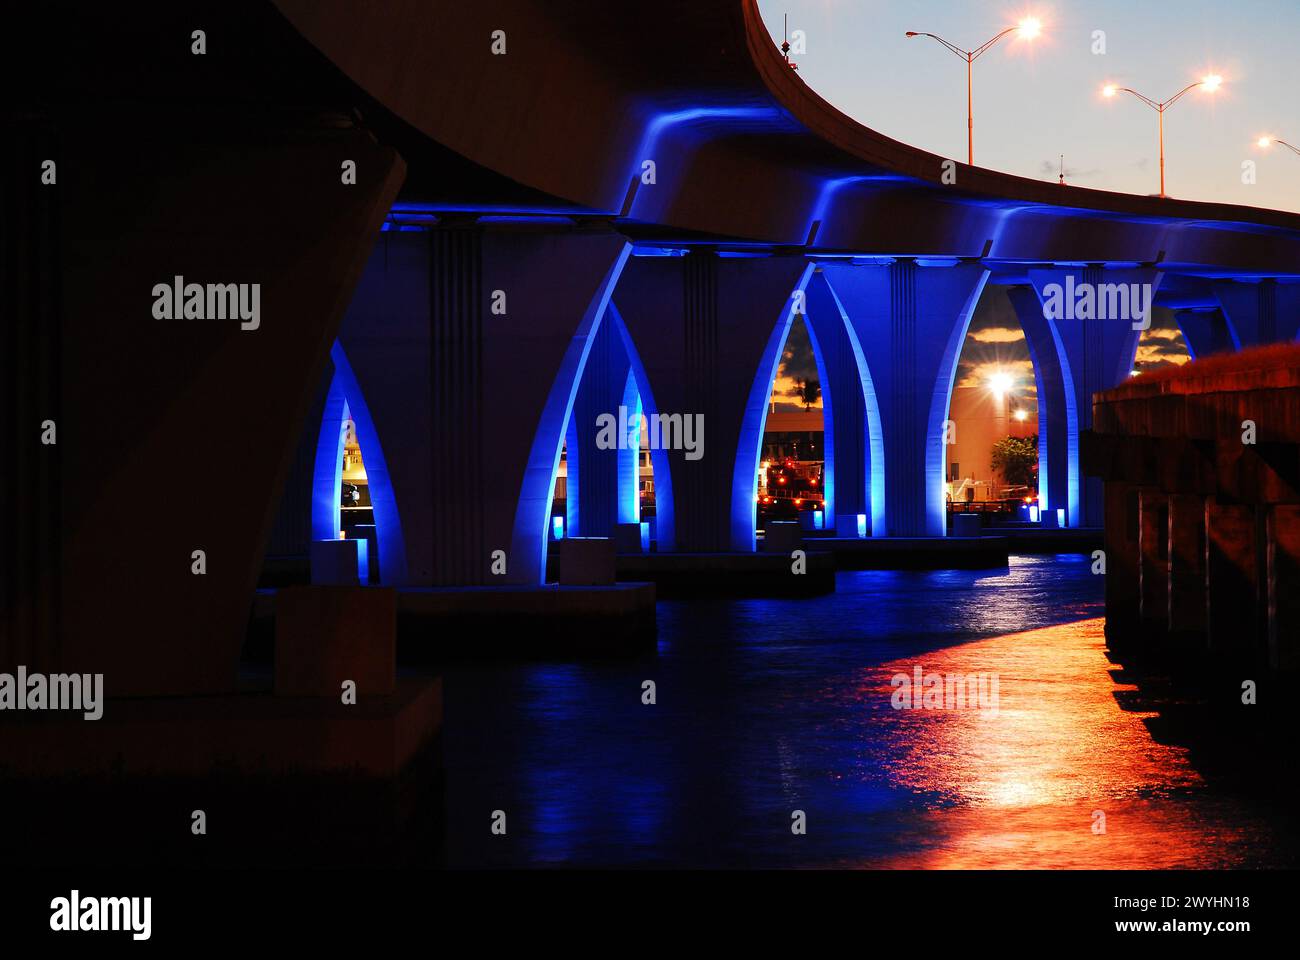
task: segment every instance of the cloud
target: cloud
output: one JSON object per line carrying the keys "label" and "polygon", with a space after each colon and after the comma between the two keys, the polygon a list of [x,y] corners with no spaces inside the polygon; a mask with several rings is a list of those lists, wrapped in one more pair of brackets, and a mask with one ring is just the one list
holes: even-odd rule
{"label": "cloud", "polygon": [[971,329],[968,335],[970,340],[981,343],[1014,343],[1025,340],[1023,331],[1019,326],[1012,328],[993,326],[980,329]]}
{"label": "cloud", "polygon": [[959,370],[958,387],[986,386],[995,373],[1009,374],[1014,380],[1012,394],[1018,397],[1029,397],[1036,396],[1036,382],[1034,377],[1032,361],[1025,359],[972,362],[963,365],[963,369]]}

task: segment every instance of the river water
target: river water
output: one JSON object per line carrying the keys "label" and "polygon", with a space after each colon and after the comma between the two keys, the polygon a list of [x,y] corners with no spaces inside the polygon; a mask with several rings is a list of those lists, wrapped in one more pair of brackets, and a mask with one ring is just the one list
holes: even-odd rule
{"label": "river water", "polygon": [[[1004,571],[842,571],[834,595],[811,599],[660,602],[658,655],[609,663],[531,663],[449,666],[445,672],[446,863],[451,867],[533,866],[1093,868],[1294,866],[1295,848],[1277,810],[1197,771],[1187,747],[1152,735],[1153,709],[1107,658],[1103,638],[1103,585],[1083,555],[1014,557]],[[984,677],[986,695],[997,678],[997,700],[896,710],[894,677],[914,678],[918,665],[923,675]],[[494,810],[505,813],[505,836],[491,833]],[[655,704],[642,703],[645,680],[655,683]]]}

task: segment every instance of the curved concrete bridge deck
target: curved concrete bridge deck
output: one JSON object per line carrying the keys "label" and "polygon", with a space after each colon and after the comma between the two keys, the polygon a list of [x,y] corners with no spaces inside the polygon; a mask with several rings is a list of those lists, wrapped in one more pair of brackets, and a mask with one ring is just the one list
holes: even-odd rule
{"label": "curved concrete bridge deck", "polygon": [[[653,418],[702,418],[702,456],[678,443],[653,450],[659,552],[754,552],[754,488],[767,399],[788,327],[802,314],[815,341],[827,411],[826,526],[847,537],[943,537],[944,426],[957,358],[975,305],[988,283],[1008,285],[1032,350],[1040,402],[1040,502],[1074,528],[1101,525],[1101,485],[1079,462],[1080,438],[1092,424],[1092,396],[1128,377],[1142,317],[1052,316],[1043,306],[1063,289],[1144,290],[1174,311],[1195,355],[1294,338],[1300,319],[1300,216],[1277,211],[1114,194],[1010,177],[914,149],[855,123],[821,99],[781,61],[751,0],[664,0],[652,31],[641,14],[607,2],[356,3],[286,0],[242,5],[151,6],[132,17],[43,4],[44,28],[4,36],[5,69],[45,81],[11,117],[3,239],[36,266],[0,283],[17,348],[4,353],[10,436],[29,437],[47,416],[57,421],[58,441],[19,458],[13,490],[28,505],[5,540],[5,567],[21,573],[5,595],[3,659],[110,671],[120,692],[230,691],[252,595],[267,546],[334,535],[335,467],[344,410],[358,425],[374,503],[382,583],[406,588],[542,583],[550,541],[552,493],[562,448],[571,468],[567,532],[597,538],[637,521],[634,451],[601,446],[595,418],[624,406]],[[149,291],[175,280],[262,285],[257,328],[216,316],[157,317]],[[40,182],[42,160],[58,160],[57,187]],[[106,642],[105,623],[133,627]]]}

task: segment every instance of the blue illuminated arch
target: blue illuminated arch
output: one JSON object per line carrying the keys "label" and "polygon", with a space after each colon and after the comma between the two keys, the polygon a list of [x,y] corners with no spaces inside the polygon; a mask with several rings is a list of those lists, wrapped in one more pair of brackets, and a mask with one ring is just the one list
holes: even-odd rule
{"label": "blue illuminated arch", "polygon": [[581,319],[563,358],[543,408],[530,450],[513,524],[511,555],[532,559],[522,565],[523,574],[540,584],[545,583],[551,509],[560,456],[578,389],[595,334],[609,306],[613,290],[631,251],[631,244],[624,244],[614,263],[607,272]]}
{"label": "blue illuminated arch", "polygon": [[406,553],[396,500],[378,432],[351,367],[340,344],[336,340],[331,350],[334,372],[327,394],[313,471],[312,539],[334,539],[339,532],[344,422],[350,418],[356,424],[358,441],[366,471],[378,541],[380,582],[386,585],[400,585],[406,582]]}
{"label": "blue illuminated arch", "polygon": [[[885,500],[885,476],[883,430],[876,390],[859,337],[834,289],[829,283],[824,283],[846,332],[852,350],[861,388],[866,415],[864,419],[864,444],[869,453],[867,467],[868,473],[868,498],[870,505],[869,528],[872,536],[887,536]],[[822,369],[819,357],[819,374]]]}
{"label": "blue illuminated arch", "polygon": [[[668,451],[661,448],[651,448],[650,453],[655,489],[655,535],[659,552],[672,552],[676,550],[674,501],[671,468]],[[630,365],[631,387],[635,387],[640,411],[648,418],[657,416],[658,408],[643,364],[623,319],[612,301],[608,307],[606,320],[613,324],[622,341]]]}
{"label": "blue illuminated arch", "polygon": [[731,514],[731,541],[733,550],[752,552],[756,549],[756,535],[757,479],[768,406],[779,361],[794,315],[797,293],[800,301],[815,267],[810,261],[805,266],[789,297],[785,300],[778,320],[765,346],[745,407],[733,471]]}

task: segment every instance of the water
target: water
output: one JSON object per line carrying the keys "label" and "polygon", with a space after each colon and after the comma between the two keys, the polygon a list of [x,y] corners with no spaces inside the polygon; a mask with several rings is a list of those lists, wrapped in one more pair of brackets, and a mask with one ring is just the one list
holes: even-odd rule
{"label": "water", "polygon": [[[1122,706],[1131,687],[1116,681],[1102,644],[1103,586],[1084,556],[1013,557],[1007,571],[843,572],[834,595],[814,599],[660,603],[658,656],[606,664],[525,664],[449,667],[444,675],[447,859],[449,866],[1232,867],[1292,864],[1274,813],[1201,777],[1183,746],[1156,742],[1145,721],[1151,714]],[[890,679],[919,665],[927,672],[997,675],[997,710],[895,710]],[[489,828],[495,809],[506,813],[507,835],[493,837]],[[656,683],[657,704],[641,703],[645,680]],[[795,809],[806,815],[806,835],[790,831]]]}

